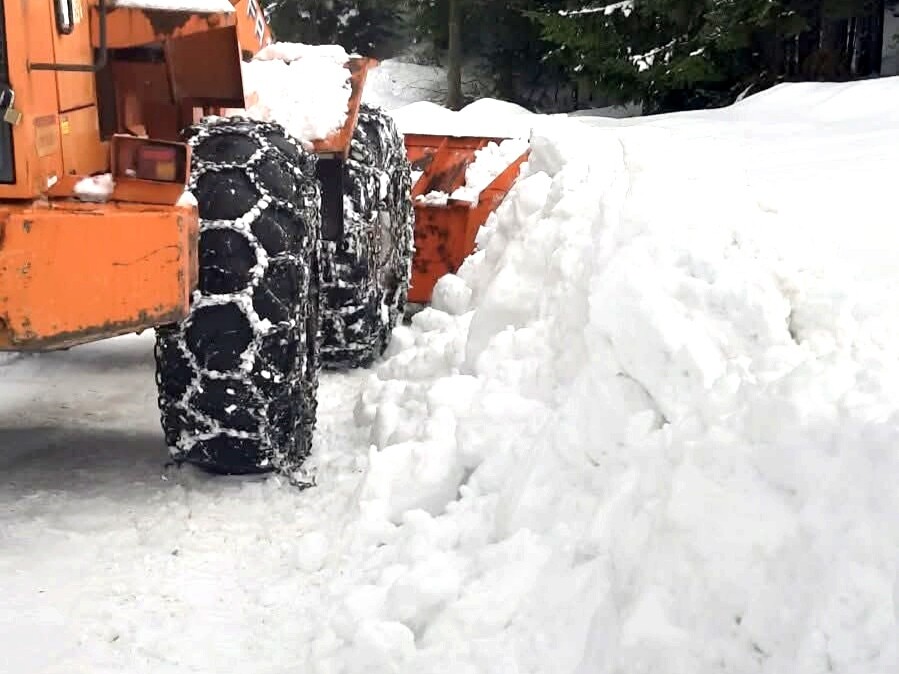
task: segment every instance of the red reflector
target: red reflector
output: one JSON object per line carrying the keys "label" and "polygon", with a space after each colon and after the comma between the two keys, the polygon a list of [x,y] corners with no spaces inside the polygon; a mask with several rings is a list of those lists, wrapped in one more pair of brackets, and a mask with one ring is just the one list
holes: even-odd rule
{"label": "red reflector", "polygon": [[176,180],[176,152],[174,147],[145,145],[138,148],[137,153],[137,177],[148,180],[172,182]]}

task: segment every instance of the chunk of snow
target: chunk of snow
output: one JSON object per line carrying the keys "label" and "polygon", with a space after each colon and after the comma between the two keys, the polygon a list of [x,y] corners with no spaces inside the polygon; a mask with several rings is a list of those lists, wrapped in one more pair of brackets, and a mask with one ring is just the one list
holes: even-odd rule
{"label": "chunk of snow", "polygon": [[260,50],[253,58],[257,61],[271,61],[276,60],[290,63],[304,59],[309,59],[313,62],[330,61],[343,67],[350,59],[350,55],[341,45],[312,45],[303,43],[275,42]]}
{"label": "chunk of snow", "polygon": [[459,136],[480,136],[500,138],[528,138],[534,125],[540,117],[522,107],[512,103],[485,98],[475,101],[458,111],[453,111],[434,103],[421,101],[390,111],[400,131],[406,133]]}
{"label": "chunk of snow", "polygon": [[175,205],[186,207],[197,207],[198,203],[196,197],[190,190],[186,189],[179,198]]}
{"label": "chunk of snow", "polygon": [[450,198],[478,204],[480,192],[487,187],[517,159],[528,149],[528,141],[524,139],[512,139],[502,140],[499,144],[492,141],[486,146],[476,151],[474,160],[466,169],[464,184],[451,194]]}
{"label": "chunk of snow", "polygon": [[435,190],[424,194],[416,196],[416,202],[424,205],[435,206],[443,206],[447,205],[449,197],[448,193],[439,190]]}
{"label": "chunk of snow", "polygon": [[446,274],[438,280],[433,290],[431,303],[434,308],[456,316],[462,315],[469,309],[472,292],[464,280],[454,274]]}
{"label": "chunk of snow", "polygon": [[309,149],[314,141],[323,139],[343,126],[347,118],[351,91],[349,70],[345,66],[350,56],[339,46],[314,46],[298,43],[273,43],[259,52],[253,60],[242,63],[243,82],[248,104],[245,111],[234,111],[262,121],[274,121],[282,125],[293,136]]}
{"label": "chunk of snow", "polygon": [[106,173],[95,176],[90,176],[83,178],[77,182],[74,188],[74,193],[75,197],[83,201],[94,202],[106,202],[113,194],[115,187],[115,183],[110,173]]}

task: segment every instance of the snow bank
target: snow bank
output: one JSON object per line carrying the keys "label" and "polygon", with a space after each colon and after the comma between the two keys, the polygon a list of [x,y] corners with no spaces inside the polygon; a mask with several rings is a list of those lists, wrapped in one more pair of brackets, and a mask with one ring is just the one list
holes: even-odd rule
{"label": "snow bank", "polygon": [[254,57],[254,61],[282,61],[290,63],[305,59],[329,61],[343,67],[351,57],[341,45],[312,45],[301,43],[275,42],[261,49]]}
{"label": "snow bank", "polygon": [[[252,672],[486,674],[724,674],[896,674],[899,471],[899,280],[893,196],[899,160],[899,127],[887,103],[866,117],[842,103],[827,113],[800,102],[804,91],[826,106],[827,86],[783,88],[732,108],[624,122],[536,120],[531,154],[519,182],[479,236],[480,251],[435,287],[433,305],[396,330],[385,361],[373,370],[322,374],[315,450],[307,465],[318,487],[298,493],[279,479],[215,477],[163,465],[167,457],[156,412],[152,335],[114,339],[57,353],[27,355],[4,364],[0,387],[0,647],[10,672],[102,671],[153,674]],[[872,103],[896,96],[896,78],[831,90]]]}
{"label": "snow bank", "polygon": [[322,139],[343,126],[348,114],[348,104],[351,91],[349,80],[350,74],[345,65],[350,57],[342,47],[333,45],[314,46],[297,43],[274,43],[260,51],[252,61],[242,63],[242,74],[247,105],[246,111],[236,110],[231,112],[237,114],[246,114],[254,119],[279,122],[296,138],[309,147],[316,140]]}
{"label": "snow bank", "polygon": [[441,101],[445,98],[446,82],[446,72],[444,68],[403,62],[395,59],[388,59],[379,63],[377,67],[369,72],[363,94],[363,101],[383,107],[389,111],[422,101]]}
{"label": "snow bank", "polygon": [[[707,112],[703,132],[679,118],[600,130],[573,121],[544,126],[535,134],[527,170],[479,237],[481,250],[435,288],[434,304],[397,331],[389,353],[359,398],[356,417],[374,445],[359,493],[362,521],[379,552],[360,580],[365,587],[364,622],[337,662],[362,656],[382,662],[377,671],[610,673],[615,672],[888,673],[899,669],[897,626],[899,551],[899,310],[891,185],[899,165],[897,126],[871,117],[848,127],[822,127],[816,113],[798,107],[790,124],[768,123],[768,109],[745,125]],[[792,179],[777,193],[769,189],[788,166]],[[897,83],[883,82],[883,96],[895,95]]]}
{"label": "snow bank", "polygon": [[[444,103],[447,95],[447,76],[445,67],[408,62],[397,58],[380,61],[378,66],[369,72],[363,95],[363,101],[392,111],[420,101],[429,101],[435,103]],[[490,68],[466,67],[466,76],[462,83],[463,94],[467,99],[489,96],[493,87],[488,69]]]}
{"label": "snow bank", "polygon": [[488,186],[519,157],[528,150],[528,141],[523,139],[516,139],[512,138],[498,143],[492,141],[485,147],[476,151],[474,160],[466,169],[464,185],[454,191],[450,198],[471,202],[477,204],[479,200],[479,193]]}
{"label": "snow bank", "polygon": [[485,98],[475,101],[458,111],[452,111],[440,105],[426,101],[419,101],[390,111],[401,133],[410,133],[457,136],[475,136],[528,138],[533,125],[540,117],[522,107],[508,102]]}
{"label": "snow bank", "polygon": [[878,80],[865,80],[856,82],[834,83],[813,82],[782,84],[750,96],[727,109],[733,116],[761,120],[767,115],[779,117],[800,115],[804,118],[826,121],[870,120],[881,124],[888,119],[895,120],[899,118],[899,78],[885,78]]}

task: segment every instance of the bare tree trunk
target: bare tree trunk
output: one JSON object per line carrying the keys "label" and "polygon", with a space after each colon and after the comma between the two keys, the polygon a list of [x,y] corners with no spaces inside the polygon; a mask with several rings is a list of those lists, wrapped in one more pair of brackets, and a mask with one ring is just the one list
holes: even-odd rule
{"label": "bare tree trunk", "polygon": [[463,101],[461,75],[462,67],[461,63],[462,59],[461,31],[462,17],[460,6],[460,0],[449,0],[448,52],[447,75],[447,95],[446,106],[454,110],[461,109]]}
{"label": "bare tree trunk", "polygon": [[875,2],[874,19],[872,29],[874,32],[871,57],[871,73],[881,74],[884,32],[885,13],[886,9],[885,4],[885,0],[878,0]]}

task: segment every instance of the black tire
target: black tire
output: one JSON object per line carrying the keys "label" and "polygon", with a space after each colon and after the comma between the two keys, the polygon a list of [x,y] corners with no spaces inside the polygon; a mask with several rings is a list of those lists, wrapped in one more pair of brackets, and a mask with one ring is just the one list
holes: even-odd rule
{"label": "black tire", "polygon": [[194,295],[189,316],[179,324],[158,328],[156,343],[157,382],[163,430],[175,463],[192,463],[215,473],[238,474],[295,470],[309,454],[315,422],[319,362],[318,343],[319,316],[320,190],[315,174],[315,161],[278,125],[237,118],[211,118],[184,131],[194,153],[189,188],[197,199],[200,218],[199,259],[199,288]]}
{"label": "black tire", "polygon": [[411,166],[407,158],[403,139],[390,116],[380,109],[362,104],[347,161],[344,166],[344,229],[341,241],[322,241],[322,356],[323,366],[330,369],[366,367],[382,355],[388,345],[391,333],[404,311],[409,286],[414,245],[414,212],[411,197]]}

